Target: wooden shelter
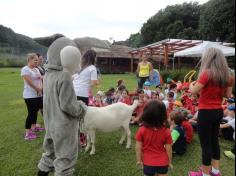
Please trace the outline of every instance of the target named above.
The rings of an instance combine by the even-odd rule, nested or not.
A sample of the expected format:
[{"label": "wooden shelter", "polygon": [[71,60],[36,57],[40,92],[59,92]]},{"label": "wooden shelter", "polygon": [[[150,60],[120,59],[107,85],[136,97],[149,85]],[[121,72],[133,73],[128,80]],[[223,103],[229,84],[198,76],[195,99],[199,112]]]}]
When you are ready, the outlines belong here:
[{"label": "wooden shelter", "polygon": [[[129,54],[129,52],[133,50],[134,49],[126,46],[118,45],[112,45],[109,41],[105,40],[101,40],[96,38],[90,37],[85,37],[83,38],[76,38],[73,40],[75,43],[79,48],[82,54],[83,55],[88,49],[92,49],[96,51],[97,53],[97,68],[103,73],[120,73],[133,72],[136,70],[138,62],[138,58]],[[48,47],[52,44],[52,42],[61,37],[65,36],[61,34],[53,34],[55,35],[45,37],[37,38],[33,39],[38,43]]]},{"label": "wooden shelter", "polygon": [[[140,57],[144,54],[149,54],[153,61],[154,61],[159,63],[159,67],[160,69],[160,65],[164,65],[166,69],[167,67],[168,69],[168,65],[173,64],[170,62],[170,58],[172,58],[175,52],[182,51],[182,50],[196,46],[203,42],[204,41],[198,40],[191,40],[173,39],[168,39],[148,45],[137,49],[135,49],[130,52],[129,52],[132,58],[139,57]],[[181,63],[179,62],[181,62],[179,58],[178,59],[178,64],[180,67]]]},{"label": "wooden shelter", "polygon": [[136,57],[129,54],[133,49],[133,48],[121,45],[112,45],[109,41],[97,39],[97,38],[86,37],[84,38],[78,38],[74,39],[75,42],[79,47],[83,55],[88,49],[92,49],[96,51],[97,55],[97,68],[103,73],[121,73],[132,72],[136,71],[137,66],[138,64],[139,58]]},{"label": "wooden shelter", "polygon": [[121,73],[132,72],[136,71],[139,59],[137,57],[133,57],[128,53],[134,49],[132,48],[121,45],[111,45],[110,48],[105,49],[99,48],[91,48],[94,49],[97,53],[97,67],[104,73]]}]

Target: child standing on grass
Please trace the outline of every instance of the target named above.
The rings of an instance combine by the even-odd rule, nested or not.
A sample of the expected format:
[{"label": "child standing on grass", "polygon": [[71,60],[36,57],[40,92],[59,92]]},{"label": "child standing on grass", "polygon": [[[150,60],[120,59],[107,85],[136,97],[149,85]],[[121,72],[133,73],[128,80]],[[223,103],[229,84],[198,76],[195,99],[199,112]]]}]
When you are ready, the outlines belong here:
[{"label": "child standing on grass", "polygon": [[172,168],[172,142],[171,133],[169,129],[165,127],[167,121],[166,110],[165,106],[162,102],[156,101],[150,101],[144,109],[142,116],[143,126],[139,128],[139,129],[136,135],[136,149],[137,163],[143,170],[145,176],[167,176],[168,170],[171,165]]}]

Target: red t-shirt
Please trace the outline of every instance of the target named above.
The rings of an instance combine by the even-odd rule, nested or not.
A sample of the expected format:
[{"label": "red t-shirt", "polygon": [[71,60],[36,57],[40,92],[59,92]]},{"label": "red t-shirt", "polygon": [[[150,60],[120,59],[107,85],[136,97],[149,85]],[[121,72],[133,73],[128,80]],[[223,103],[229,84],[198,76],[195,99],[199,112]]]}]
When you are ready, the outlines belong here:
[{"label": "red t-shirt", "polygon": [[[203,72],[200,76],[197,82],[203,85],[204,85],[204,87],[200,93],[199,104],[198,109],[222,109],[222,103],[224,95],[227,89],[227,86],[222,88],[222,87],[217,86],[213,83],[209,81],[207,72]],[[230,81],[229,86],[232,86],[232,81]]]},{"label": "red t-shirt", "polygon": [[167,118],[170,119],[170,115],[174,108],[174,102],[169,102],[169,105],[167,109]]},{"label": "red t-shirt", "polygon": [[146,105],[144,102],[143,104],[138,106],[135,111],[136,113],[136,117],[141,117],[142,114]]},{"label": "red t-shirt", "polygon": [[128,105],[129,105],[133,104],[131,103],[131,99],[128,97],[126,98],[122,98],[120,102],[124,103]]},{"label": "red t-shirt", "polygon": [[192,142],[194,134],[194,131],[192,125],[186,120],[184,121],[183,121],[182,125],[185,131],[186,135],[186,139],[187,143],[191,144],[190,143]]},{"label": "red t-shirt", "polygon": [[159,129],[155,128],[152,128],[140,127],[136,135],[136,140],[142,142],[143,146],[142,145],[143,160],[143,164],[149,166],[169,166],[170,163],[168,155],[166,150],[165,147],[166,144],[171,144],[173,143],[170,130],[164,127]]}]

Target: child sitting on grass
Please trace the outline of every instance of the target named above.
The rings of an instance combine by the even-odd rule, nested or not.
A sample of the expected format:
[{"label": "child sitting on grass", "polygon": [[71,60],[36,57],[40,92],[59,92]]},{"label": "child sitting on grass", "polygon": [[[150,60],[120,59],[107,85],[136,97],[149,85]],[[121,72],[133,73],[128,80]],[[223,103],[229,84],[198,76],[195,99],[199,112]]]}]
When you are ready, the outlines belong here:
[{"label": "child sitting on grass", "polygon": [[229,107],[231,105],[235,105],[235,99],[233,98],[229,98],[226,100],[226,104],[224,106],[223,104],[224,113],[224,117],[227,117],[228,116],[228,112],[229,112],[227,107]]},{"label": "child sitting on grass", "polygon": [[171,133],[169,129],[165,127],[166,121],[167,121],[165,105],[161,102],[157,101],[151,101],[145,106],[144,111],[142,116],[143,126],[139,128],[139,129],[136,135],[136,149],[137,163],[143,170],[145,176],[167,176],[168,171],[169,167],[172,167],[172,142]]},{"label": "child sitting on grass", "polygon": [[156,89],[156,91],[158,95],[160,101],[163,101],[165,99],[165,95],[162,93],[162,87],[161,86],[157,86]]},{"label": "child sitting on grass", "polygon": [[121,95],[122,95],[120,102],[124,103],[128,105],[131,105],[131,100],[129,96],[128,90],[126,89],[123,90]]},{"label": "child sitting on grass", "polygon": [[159,100],[159,96],[158,96],[157,92],[153,91],[151,93],[151,100]]},{"label": "child sitting on grass", "polygon": [[197,126],[198,114],[198,110],[193,116],[193,117],[189,119],[189,122],[192,126],[195,131],[197,131]]},{"label": "child sitting on grass", "polygon": [[172,112],[171,112],[170,116],[171,120],[171,127],[172,133],[171,133],[174,144],[173,145],[173,153],[175,154],[182,155],[186,152],[187,146],[186,137],[184,129],[182,126],[183,120],[184,122],[184,117],[182,113],[180,111],[176,110]]},{"label": "child sitting on grass", "polygon": [[[233,112],[234,116],[231,117],[233,117],[232,120],[228,121],[229,122],[225,124],[221,124],[220,127],[223,131],[223,129],[232,128],[234,132],[233,131],[234,135],[233,133],[233,138],[235,141],[235,105],[230,105],[228,108],[230,112]],[[225,151],[224,154],[228,157],[232,159],[235,159],[235,145],[234,143],[233,149],[230,151]]]},{"label": "child sitting on grass", "polygon": [[174,98],[174,93],[172,92],[168,92],[167,96],[167,100],[165,100],[163,101],[166,106],[167,110],[167,117],[169,122],[170,120],[170,116],[169,116],[172,111],[173,111],[174,107],[174,101],[175,103]]},{"label": "child sitting on grass", "polygon": [[122,98],[122,93],[124,89],[125,91],[126,87],[124,85],[120,85],[117,89],[115,93],[114,94],[114,103],[120,102]]},{"label": "child sitting on grass", "polygon": [[99,107],[103,107],[104,106],[103,101],[104,96],[104,92],[100,91],[98,91],[95,97],[93,102],[93,106]]},{"label": "child sitting on grass", "polygon": [[189,121],[188,117],[189,117],[190,112],[187,110],[183,108],[179,108],[180,112],[182,113],[184,118],[183,121],[182,126],[184,129],[186,136],[186,142],[189,144],[191,144],[193,139],[194,134],[194,130],[190,122]]},{"label": "child sitting on grass", "polygon": [[141,116],[143,112],[144,108],[146,104],[144,101],[144,95],[140,95],[139,98],[139,102],[138,106],[135,111],[134,116],[131,121],[130,124],[134,125],[135,124],[139,124],[143,123],[141,121]]},{"label": "child sitting on grass", "polygon": [[121,79],[117,81],[117,88],[118,90],[120,86],[125,86],[124,80],[121,80]]},{"label": "child sitting on grass", "polygon": [[234,128],[232,127],[232,123],[235,123],[235,105],[229,105],[227,108],[227,117],[224,117],[221,123],[221,131],[224,138],[224,139],[229,140],[234,140],[233,136],[234,132]]},{"label": "child sitting on grass", "polygon": [[113,104],[114,102],[115,96],[114,98],[115,90],[114,88],[111,88],[105,93],[106,97],[104,100],[104,104],[105,106]]},{"label": "child sitting on grass", "polygon": [[151,83],[148,81],[147,80],[144,84],[144,94],[148,95],[149,98],[151,98],[151,95],[152,91],[150,89]]}]

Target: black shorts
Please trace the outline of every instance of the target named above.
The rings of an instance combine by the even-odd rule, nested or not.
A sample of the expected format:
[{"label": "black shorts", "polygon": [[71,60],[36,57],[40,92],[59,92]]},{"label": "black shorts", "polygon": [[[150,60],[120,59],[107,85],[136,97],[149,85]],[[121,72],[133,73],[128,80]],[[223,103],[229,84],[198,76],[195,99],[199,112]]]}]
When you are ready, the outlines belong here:
[{"label": "black shorts", "polygon": [[144,165],[143,171],[145,176],[155,176],[155,174],[167,174],[168,172],[169,166],[148,166]]}]

